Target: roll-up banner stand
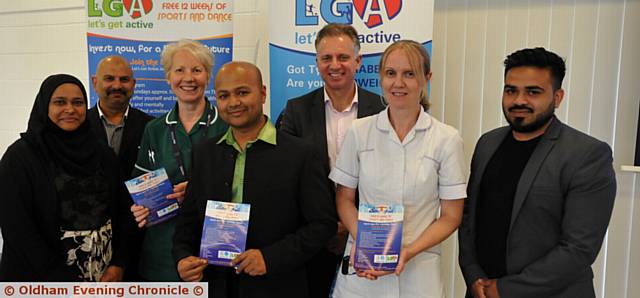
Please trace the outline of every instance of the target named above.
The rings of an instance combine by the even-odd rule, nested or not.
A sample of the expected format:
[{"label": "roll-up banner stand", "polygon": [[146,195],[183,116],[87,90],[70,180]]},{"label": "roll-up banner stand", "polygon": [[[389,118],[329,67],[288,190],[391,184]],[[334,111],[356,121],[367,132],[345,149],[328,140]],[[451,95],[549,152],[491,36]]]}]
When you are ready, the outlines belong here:
[{"label": "roll-up banner stand", "polygon": [[270,42],[269,46],[270,80],[270,103],[271,119],[275,121],[289,99],[302,95],[324,85],[316,69],[314,41],[318,31],[327,23],[342,23],[351,24],[359,32],[359,39],[362,48],[360,52],[363,56],[361,67],[357,70],[356,81],[359,86],[379,94],[378,64],[381,54],[387,46],[398,40],[409,39],[422,43],[431,55],[433,28],[433,0],[408,1],[396,0],[354,0],[350,1],[330,0],[292,0],[288,1],[270,1],[269,28]]},{"label": "roll-up banner stand", "polygon": [[[214,55],[214,63],[212,77],[205,94],[210,100],[214,100],[213,79],[218,70],[223,64],[232,60],[233,8],[233,0],[196,1],[140,0],[88,0],[86,8],[87,14],[87,42],[89,75],[94,77],[98,63],[102,58],[112,55],[120,55],[126,58],[130,63],[137,81],[131,105],[155,116],[168,112],[174,105],[176,99],[165,79],[165,73],[160,62],[160,55],[166,44],[185,38],[196,40],[208,47]],[[90,106],[94,106],[98,99],[90,83]]]}]

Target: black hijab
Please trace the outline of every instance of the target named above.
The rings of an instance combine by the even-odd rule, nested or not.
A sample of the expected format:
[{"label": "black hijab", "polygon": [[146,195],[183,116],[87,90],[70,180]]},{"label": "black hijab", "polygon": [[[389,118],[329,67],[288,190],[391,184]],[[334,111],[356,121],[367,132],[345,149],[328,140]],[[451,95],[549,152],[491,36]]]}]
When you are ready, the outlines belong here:
[{"label": "black hijab", "polygon": [[37,95],[29,118],[27,131],[20,136],[36,148],[55,165],[56,169],[61,170],[72,176],[94,175],[101,161],[98,152],[99,148],[97,139],[90,127],[89,121],[85,119],[75,131],[65,131],[50,120],[48,114],[50,100],[55,90],[62,84],[70,83],[78,86],[83,94],[83,99],[87,104],[87,95],[82,82],[73,76],[65,74],[56,74],[48,77],[43,81]]}]

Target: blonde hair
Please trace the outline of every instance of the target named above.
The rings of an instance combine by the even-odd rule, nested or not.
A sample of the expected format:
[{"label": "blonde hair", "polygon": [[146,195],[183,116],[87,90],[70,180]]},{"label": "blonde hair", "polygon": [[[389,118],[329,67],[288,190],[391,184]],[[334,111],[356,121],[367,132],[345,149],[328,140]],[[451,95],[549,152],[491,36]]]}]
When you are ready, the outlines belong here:
[{"label": "blonde hair", "polygon": [[384,72],[383,70],[389,56],[393,51],[398,50],[402,51],[407,57],[412,70],[413,70],[419,83],[423,85],[420,95],[421,100],[420,103],[423,107],[425,111],[429,111],[430,104],[428,96],[428,76],[430,72],[430,58],[425,48],[417,42],[410,40],[400,40],[387,47],[381,57],[379,68],[380,69],[379,73],[381,82],[384,78]]},{"label": "blonde hair", "polygon": [[201,43],[200,42],[188,39],[182,39],[176,42],[166,45],[161,54],[161,63],[165,73],[165,77],[168,78],[173,62],[173,57],[177,51],[182,50],[186,51],[193,55],[204,67],[207,74],[207,82],[210,81],[214,62],[214,57],[210,50]]}]

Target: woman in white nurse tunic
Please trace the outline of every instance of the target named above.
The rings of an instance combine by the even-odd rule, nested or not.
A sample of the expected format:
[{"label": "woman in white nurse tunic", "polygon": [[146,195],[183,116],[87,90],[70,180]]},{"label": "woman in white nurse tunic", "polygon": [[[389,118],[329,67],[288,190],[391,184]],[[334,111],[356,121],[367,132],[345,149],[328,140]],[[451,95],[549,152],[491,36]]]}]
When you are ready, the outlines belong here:
[{"label": "woman in white nurse tunic", "polygon": [[402,246],[398,266],[395,272],[369,271],[358,271],[356,275],[338,275],[333,297],[444,297],[440,271],[440,255],[439,244],[455,231],[461,221],[466,188],[465,168],[461,137],[455,129],[436,120],[428,114],[427,85],[431,75],[428,54],[422,45],[413,41],[399,41],[387,48],[382,57],[380,65],[381,84],[384,96],[388,103],[388,108],[376,115],[354,121],[346,137],[330,177],[337,184],[336,203],[340,218],[349,231],[350,236],[345,255],[349,255],[357,232],[357,209],[355,205],[356,187],[361,202],[372,204],[401,203],[404,207]]}]

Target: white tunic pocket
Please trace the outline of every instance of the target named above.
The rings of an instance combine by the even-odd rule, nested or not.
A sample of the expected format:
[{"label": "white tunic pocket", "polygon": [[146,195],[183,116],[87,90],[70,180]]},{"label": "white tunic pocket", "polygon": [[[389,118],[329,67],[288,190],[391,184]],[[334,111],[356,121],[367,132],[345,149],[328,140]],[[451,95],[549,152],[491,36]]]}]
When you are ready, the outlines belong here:
[{"label": "white tunic pocket", "polygon": [[438,182],[438,176],[439,162],[430,156],[424,155],[419,158],[415,164],[416,165],[415,172],[414,190],[410,198],[404,198],[411,203],[420,203],[416,201],[421,201],[427,198],[437,198]]}]

